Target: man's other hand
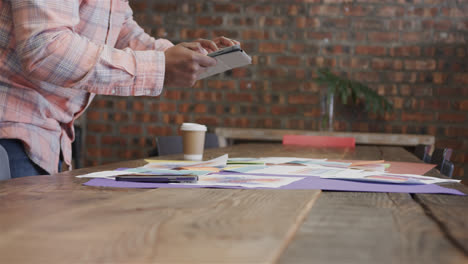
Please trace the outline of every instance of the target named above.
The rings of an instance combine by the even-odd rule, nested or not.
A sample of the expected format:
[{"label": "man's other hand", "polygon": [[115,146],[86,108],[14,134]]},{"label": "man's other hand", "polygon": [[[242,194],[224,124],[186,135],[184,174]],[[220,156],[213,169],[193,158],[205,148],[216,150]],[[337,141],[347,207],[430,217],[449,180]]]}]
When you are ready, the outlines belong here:
[{"label": "man's other hand", "polygon": [[170,48],[165,51],[165,75],[164,84],[165,86],[188,87],[192,87],[197,80],[199,75],[206,70],[206,68],[216,65],[216,60],[207,56],[206,57],[207,51],[199,42],[192,42],[188,43],[181,43]]}]

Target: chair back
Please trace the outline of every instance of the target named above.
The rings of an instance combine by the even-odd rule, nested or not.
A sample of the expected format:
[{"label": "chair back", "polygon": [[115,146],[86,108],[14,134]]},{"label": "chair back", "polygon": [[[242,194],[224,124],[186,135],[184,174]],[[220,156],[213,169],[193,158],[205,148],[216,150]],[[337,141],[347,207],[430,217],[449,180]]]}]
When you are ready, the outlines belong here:
[{"label": "chair back", "polygon": [[450,148],[436,148],[432,154],[430,163],[433,164],[437,164],[436,168],[439,170],[441,170],[442,164],[445,160],[450,161],[451,155],[453,150]]},{"label": "chair back", "polygon": [[214,148],[218,148],[220,147],[219,144],[218,136],[214,133],[206,133],[205,138],[204,148],[207,149]]},{"label": "chair back", "polygon": [[431,152],[431,146],[429,145],[418,144],[415,148],[414,154],[420,159],[426,163],[430,163],[431,159],[430,150]]},{"label": "chair back", "polygon": [[159,136],[157,137],[156,138],[157,151],[158,156],[176,154],[183,153],[183,146],[182,137],[180,136]]},{"label": "chair back", "polygon": [[[157,136],[156,139],[156,146],[158,147],[150,152],[150,156],[160,156],[165,155],[178,154],[183,153],[183,141],[181,136]],[[217,135],[213,133],[205,133],[205,139],[204,148],[206,149],[215,148],[219,148],[219,143]]]},{"label": "chair back", "polygon": [[451,161],[447,160],[444,160],[441,166],[440,173],[450,178],[452,178],[454,169],[454,165]]},{"label": "chair back", "polygon": [[322,136],[300,135],[283,135],[283,145],[296,145],[307,146],[318,147],[341,148],[355,148],[355,137],[342,137]]},{"label": "chair back", "polygon": [[11,179],[11,174],[9,165],[9,161],[8,154],[4,148],[0,144],[0,181]]}]

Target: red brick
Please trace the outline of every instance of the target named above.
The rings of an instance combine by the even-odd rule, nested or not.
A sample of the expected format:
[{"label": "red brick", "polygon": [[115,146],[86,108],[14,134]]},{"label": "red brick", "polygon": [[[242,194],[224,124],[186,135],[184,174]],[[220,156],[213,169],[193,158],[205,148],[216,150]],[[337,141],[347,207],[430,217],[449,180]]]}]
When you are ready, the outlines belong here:
[{"label": "red brick", "polygon": [[254,98],[252,94],[250,93],[242,93],[236,92],[238,93],[227,93],[226,98],[229,102],[250,102],[250,103],[254,101]]},{"label": "red brick", "polygon": [[293,104],[291,105],[298,104],[317,104],[319,103],[319,99],[317,95],[309,95],[300,94],[296,95],[289,95],[288,98],[288,104]]},{"label": "red brick", "polygon": [[287,73],[284,69],[280,68],[263,68],[258,71],[258,73],[259,77],[264,78],[280,78],[285,77]]},{"label": "red brick", "polygon": [[439,113],[439,118],[437,119],[441,121],[454,122],[465,122],[467,114],[465,113]]},{"label": "red brick", "polygon": [[315,57],[317,58],[312,58],[308,61],[311,66],[324,67],[334,67],[337,63],[335,58]]},{"label": "red brick", "polygon": [[245,128],[250,126],[250,120],[247,118],[227,118],[225,119],[224,120],[224,125],[226,126],[242,128]]},{"label": "red brick", "polygon": [[395,32],[370,32],[369,34],[368,32],[368,37],[371,42],[386,42],[384,43],[390,42],[394,42],[398,41],[399,37],[399,33]]},{"label": "red brick", "polygon": [[276,59],[276,63],[279,65],[293,66],[297,66],[301,63],[301,59],[300,57],[290,56],[281,56]]},{"label": "red brick", "polygon": [[87,135],[86,138],[86,145],[96,145],[98,141],[96,136],[92,135]]},{"label": "red brick", "polygon": [[90,110],[90,111],[87,112],[86,116],[88,120],[97,121],[102,120],[101,116],[101,112],[95,111]]},{"label": "red brick", "polygon": [[209,16],[211,17],[198,17],[197,20],[197,24],[203,26],[218,26],[222,24],[223,22],[223,18],[221,17],[213,17]]},{"label": "red brick", "polygon": [[258,26],[262,27],[266,26],[281,27],[287,25],[288,23],[286,19],[282,17],[272,17],[268,16],[268,17],[263,16],[258,18]]},{"label": "red brick", "polygon": [[261,14],[268,14],[272,13],[273,9],[274,8],[270,5],[252,5],[254,6],[249,6],[246,8],[246,12],[248,13]]},{"label": "red brick", "polygon": [[321,40],[328,39],[328,40],[332,39],[333,35],[332,33],[328,32],[307,32],[307,37],[308,39]]},{"label": "red brick", "polygon": [[463,111],[468,111],[468,100],[464,100],[460,102],[459,105],[459,109]]},{"label": "red brick", "polygon": [[274,115],[285,115],[296,114],[298,111],[297,107],[293,106],[282,106],[276,105],[271,107],[271,113]]},{"label": "red brick", "polygon": [[198,29],[183,29],[180,31],[180,35],[181,39],[190,41],[194,39],[202,38],[206,38],[208,37],[208,33],[206,29],[200,28]]},{"label": "red brick", "polygon": [[153,112],[175,112],[176,108],[176,104],[171,102],[159,102],[158,104],[152,105],[151,110]]},{"label": "red brick", "polygon": [[222,94],[218,92],[214,92],[202,91],[200,92],[196,92],[195,95],[195,99],[198,101],[205,101],[218,102],[222,100]]},{"label": "red brick", "polygon": [[217,117],[213,117],[203,116],[205,117],[196,118],[195,122],[206,125],[207,126],[217,126],[219,125],[219,121]]},{"label": "red brick", "polygon": [[112,120],[117,122],[126,121],[128,120],[128,115],[127,113],[123,113],[117,112],[118,113],[114,113],[113,116]]},{"label": "red brick", "polygon": [[225,4],[215,4],[214,6],[214,10],[215,12],[232,13],[236,13],[240,12],[240,8],[239,5],[231,3],[227,3]]},{"label": "red brick", "polygon": [[407,10],[407,16],[427,17],[431,17],[429,18],[436,16],[438,12],[438,8],[428,8],[420,7],[418,8],[412,8]]},{"label": "red brick", "polygon": [[378,8],[376,14],[377,16],[388,17],[402,17],[405,11],[403,7],[393,6],[385,6],[380,8]]},{"label": "red brick", "polygon": [[167,126],[163,126],[151,125],[146,127],[147,134],[152,135],[171,135],[173,132],[171,128]]},{"label": "red brick", "polygon": [[194,107],[194,111],[192,112],[199,113],[206,113],[207,111],[207,105],[205,104],[196,104]]},{"label": "red brick", "polygon": [[341,10],[340,6],[330,5],[319,5],[317,6],[312,6],[309,10],[309,15],[312,16],[340,16],[342,12],[342,8]]},{"label": "red brick", "polygon": [[348,16],[365,16],[369,14],[372,9],[371,7],[360,5],[347,5],[343,7],[344,10],[344,14]]},{"label": "red brick", "polygon": [[241,68],[236,68],[232,70],[232,77],[237,78],[242,78],[249,77],[251,74],[250,69],[245,67],[239,67]]},{"label": "red brick", "polygon": [[110,133],[113,129],[111,125],[107,124],[89,123],[87,125],[87,129],[89,132],[104,133]]},{"label": "red brick", "polygon": [[352,0],[324,0],[324,3],[327,4],[336,4],[351,3],[354,1]]},{"label": "red brick", "polygon": [[381,46],[356,46],[355,49],[355,53],[358,55],[365,55],[382,56],[386,54],[386,48]]},{"label": "red brick", "polygon": [[264,30],[247,30],[243,32],[242,33],[242,38],[245,40],[259,40],[268,39],[269,37],[268,32]]},{"label": "red brick", "polygon": [[344,58],[340,59],[340,67],[350,68],[355,69],[369,69],[370,65],[371,64],[369,59],[365,58],[353,57],[351,58]]},{"label": "red brick", "polygon": [[309,28],[313,27],[316,28],[320,26],[320,20],[316,18],[310,17],[297,17],[296,20],[296,27],[301,29],[302,28]]},{"label": "red brick", "polygon": [[442,8],[442,13],[444,16],[452,18],[457,17],[462,18],[466,18],[466,14],[468,10],[468,9],[465,5],[464,11],[462,8]]},{"label": "red brick", "polygon": [[452,25],[451,21],[447,20],[439,21],[430,20],[426,20],[422,22],[422,24],[423,28],[428,29],[443,30],[451,30],[449,29],[453,26]]},{"label": "red brick", "polygon": [[411,32],[401,33],[400,38],[401,38],[401,42],[406,43],[423,43],[427,42],[431,40],[431,33],[428,31],[424,31],[426,32]]},{"label": "red brick", "polygon": [[400,70],[403,68],[403,64],[401,60],[389,59],[378,58],[374,58],[373,60],[372,58],[372,69],[377,70]]},{"label": "red brick", "polygon": [[432,113],[420,113],[414,112],[416,113],[402,113],[401,117],[402,121],[407,121],[422,122],[426,122],[433,121],[434,119],[434,114]]},{"label": "red brick", "polygon": [[267,42],[263,43],[260,43],[259,46],[259,51],[263,53],[281,53],[285,51],[286,45],[282,43],[276,43]]},{"label": "red brick", "polygon": [[[320,23],[319,25],[326,28],[330,28],[335,29],[335,28],[348,29],[351,22],[350,18],[333,18],[325,17],[327,18],[323,18],[319,21]],[[314,24],[310,26],[319,26]]]},{"label": "red brick", "polygon": [[305,48],[305,44],[299,43],[293,43],[290,47],[290,51],[294,53],[300,53],[304,52],[306,47]]},{"label": "red brick", "polygon": [[153,5],[153,10],[157,13],[166,13],[173,12],[177,11],[177,4],[173,3],[174,4],[164,3],[158,3]]},{"label": "red brick", "polygon": [[120,134],[133,134],[131,135],[141,134],[142,130],[142,127],[139,125],[128,125],[124,126],[120,126],[119,130]]},{"label": "red brick", "polygon": [[126,145],[127,141],[126,142],[126,138],[118,136],[115,136],[103,135],[101,139],[101,143],[107,145]]},{"label": "red brick", "polygon": [[462,73],[454,75],[454,82],[458,83],[467,84],[468,84],[468,73]]},{"label": "red brick", "polygon": [[436,61],[432,59],[428,59],[430,60],[406,60],[404,61],[405,69],[407,70],[426,71],[432,71],[436,69]]},{"label": "red brick", "polygon": [[227,81],[221,80],[209,80],[207,84],[208,88],[225,90],[228,91],[234,89],[236,85],[236,82],[232,80],[225,80]]},{"label": "red brick", "polygon": [[136,101],[134,102],[133,103],[133,110],[136,111],[144,111],[144,102],[142,101]]},{"label": "red brick", "polygon": [[389,54],[390,56],[399,57],[411,57],[420,56],[421,52],[421,48],[418,46],[401,46],[399,47],[390,48],[389,50]]},{"label": "red brick", "polygon": [[133,113],[132,116],[132,121],[136,123],[143,123],[156,122],[158,121],[158,117],[156,114],[148,113]]}]

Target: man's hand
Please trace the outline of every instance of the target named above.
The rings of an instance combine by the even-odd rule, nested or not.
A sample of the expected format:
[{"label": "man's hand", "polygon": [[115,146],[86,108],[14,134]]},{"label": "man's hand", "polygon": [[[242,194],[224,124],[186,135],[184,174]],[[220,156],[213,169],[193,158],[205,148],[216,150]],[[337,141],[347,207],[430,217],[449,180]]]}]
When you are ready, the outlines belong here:
[{"label": "man's hand", "polygon": [[194,42],[190,43],[181,43],[166,50],[165,53],[165,74],[164,85],[167,86],[192,87],[197,80],[199,75],[209,67],[216,65],[216,60],[207,56],[206,57],[207,51],[200,43]]},{"label": "man's hand", "polygon": [[240,42],[239,42],[235,40],[231,39],[222,36],[216,38],[212,40],[202,39],[195,40],[195,42],[200,43],[201,46],[209,53],[217,51],[218,49],[235,45],[240,45]]}]

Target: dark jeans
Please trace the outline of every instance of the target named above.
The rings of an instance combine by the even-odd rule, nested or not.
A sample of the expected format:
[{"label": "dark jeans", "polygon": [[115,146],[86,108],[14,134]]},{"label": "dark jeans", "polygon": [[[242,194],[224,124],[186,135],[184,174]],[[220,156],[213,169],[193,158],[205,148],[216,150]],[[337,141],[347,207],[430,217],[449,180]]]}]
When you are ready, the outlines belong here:
[{"label": "dark jeans", "polygon": [[24,147],[22,141],[15,139],[0,139],[0,145],[2,145],[8,153],[9,163],[11,174],[11,178],[15,178],[28,176],[43,175],[49,175],[45,170],[40,167],[30,160],[28,156],[25,152]]}]

